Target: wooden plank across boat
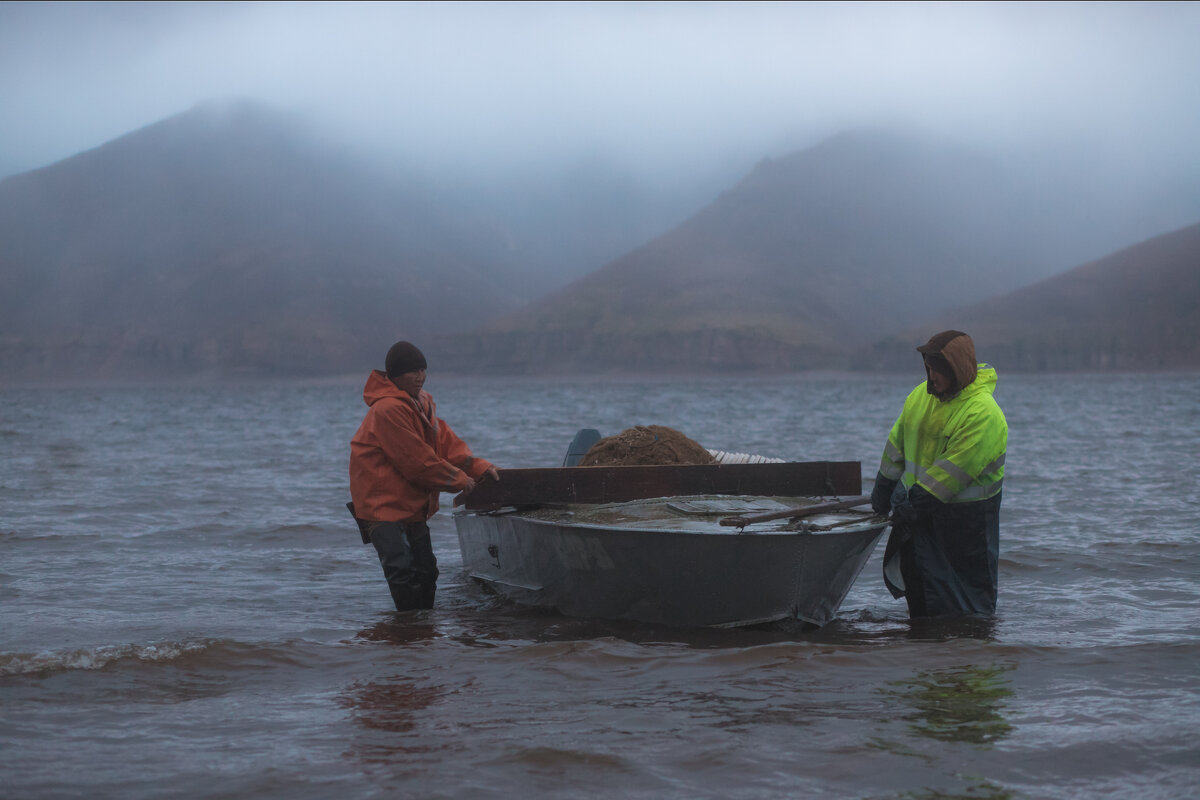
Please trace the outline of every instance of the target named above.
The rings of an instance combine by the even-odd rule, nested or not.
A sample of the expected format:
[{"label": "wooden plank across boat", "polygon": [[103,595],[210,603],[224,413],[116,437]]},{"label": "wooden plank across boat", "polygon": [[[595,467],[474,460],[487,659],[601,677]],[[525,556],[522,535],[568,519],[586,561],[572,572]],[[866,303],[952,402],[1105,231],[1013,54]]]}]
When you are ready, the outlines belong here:
[{"label": "wooden plank across boat", "polygon": [[504,507],[553,503],[608,503],[655,497],[719,494],[776,496],[837,495],[858,495],[861,491],[861,462],[826,462],[822,461],[749,464],[612,466],[517,469],[501,470],[501,481],[484,481],[470,494],[461,496],[461,502],[469,509],[486,510]]},{"label": "wooden plank across boat", "polygon": [[831,620],[887,527],[887,521],[862,508],[860,462],[791,462],[787,463],[596,467],[502,470],[499,481],[486,481],[458,500],[466,507],[454,515],[466,573],[519,603],[555,608],[566,615],[631,620],[681,627],[752,625],[792,618],[820,626]]}]

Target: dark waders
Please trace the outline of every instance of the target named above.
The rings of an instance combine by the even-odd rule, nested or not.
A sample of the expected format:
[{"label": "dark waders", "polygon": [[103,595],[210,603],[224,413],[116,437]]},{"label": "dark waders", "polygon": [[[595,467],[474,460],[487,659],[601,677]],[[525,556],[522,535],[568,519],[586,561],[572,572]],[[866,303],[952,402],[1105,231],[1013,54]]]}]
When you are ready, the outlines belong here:
[{"label": "dark waders", "polygon": [[432,608],[439,572],[432,548],[429,529],[426,523],[383,522],[369,521],[357,517],[353,502],[346,504],[358,527],[364,544],[370,543],[375,547],[396,608],[401,611]]},{"label": "dark waders", "polygon": [[402,611],[417,609],[428,609],[433,607],[438,574],[437,561],[432,549],[430,534],[427,524],[422,522],[367,522],[367,533],[378,554],[396,609]]}]

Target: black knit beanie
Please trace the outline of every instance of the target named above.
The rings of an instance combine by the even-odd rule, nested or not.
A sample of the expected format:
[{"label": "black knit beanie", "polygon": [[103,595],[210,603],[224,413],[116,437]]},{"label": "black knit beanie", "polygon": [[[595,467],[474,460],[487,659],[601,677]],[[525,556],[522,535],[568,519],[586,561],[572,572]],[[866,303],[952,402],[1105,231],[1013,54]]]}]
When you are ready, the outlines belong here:
[{"label": "black knit beanie", "polygon": [[414,345],[406,341],[396,342],[389,350],[385,360],[385,368],[388,378],[394,378],[407,373],[427,368],[427,362],[421,351]]}]

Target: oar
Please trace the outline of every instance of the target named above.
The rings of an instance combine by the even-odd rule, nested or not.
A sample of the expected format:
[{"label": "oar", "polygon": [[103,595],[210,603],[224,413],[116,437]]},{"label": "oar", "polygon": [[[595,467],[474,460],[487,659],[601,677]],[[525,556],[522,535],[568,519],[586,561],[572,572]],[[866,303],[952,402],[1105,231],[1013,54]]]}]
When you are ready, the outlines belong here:
[{"label": "oar", "polygon": [[720,525],[743,527],[750,524],[784,518],[795,518],[807,516],[827,511],[847,509],[867,504],[871,501],[870,496],[859,496],[843,500],[817,504],[755,515],[728,517],[720,520]]}]

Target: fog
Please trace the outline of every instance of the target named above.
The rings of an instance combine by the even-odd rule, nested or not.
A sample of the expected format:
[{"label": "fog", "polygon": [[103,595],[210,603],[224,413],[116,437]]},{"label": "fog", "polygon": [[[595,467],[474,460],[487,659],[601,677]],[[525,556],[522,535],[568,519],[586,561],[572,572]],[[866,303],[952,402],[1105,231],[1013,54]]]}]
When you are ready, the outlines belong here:
[{"label": "fog", "polygon": [[263,100],[310,117],[340,140],[436,167],[517,170],[587,154],[649,172],[741,165],[807,145],[848,126],[903,126],[986,146],[1086,148],[1110,162],[1195,163],[1200,123],[1200,3],[999,4],[851,3],[354,4],[344,3],[132,4],[4,3],[0,9],[0,177],[46,165],[203,102],[231,98]]}]

